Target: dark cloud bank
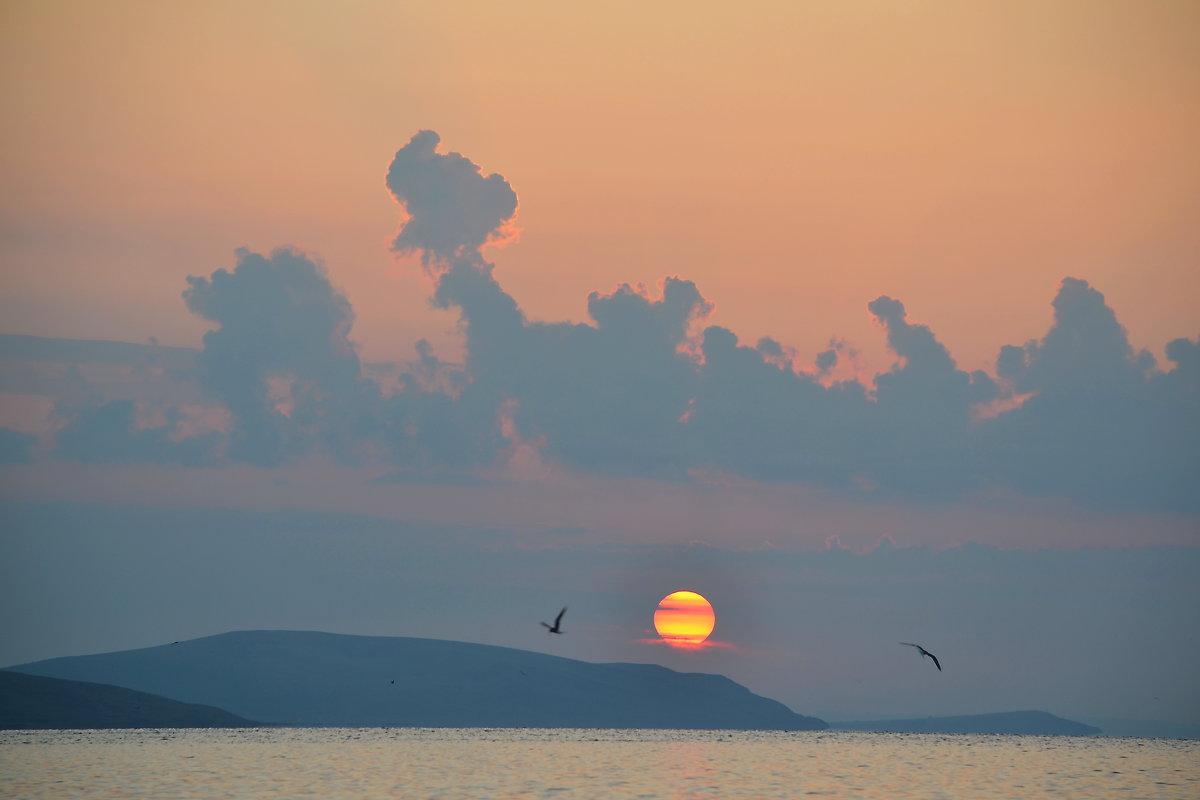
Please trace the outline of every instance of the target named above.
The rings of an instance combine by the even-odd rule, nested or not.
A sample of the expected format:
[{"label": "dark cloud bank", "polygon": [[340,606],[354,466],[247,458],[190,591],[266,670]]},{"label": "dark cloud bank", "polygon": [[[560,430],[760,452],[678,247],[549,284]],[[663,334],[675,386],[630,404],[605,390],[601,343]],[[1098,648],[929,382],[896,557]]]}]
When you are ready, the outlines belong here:
[{"label": "dark cloud bank", "polygon": [[883,327],[898,364],[869,382],[829,380],[844,344],[815,355],[811,369],[794,366],[782,344],[766,338],[750,346],[725,327],[699,325],[712,307],[692,281],[668,276],[657,299],[627,285],[588,297],[588,325],[531,321],[495,278],[481,248],[505,236],[516,212],[517,196],[502,175],[486,176],[465,156],[437,153],[438,134],[423,130],[397,153],[386,176],[387,188],[408,215],[392,246],[398,254],[419,254],[435,285],[431,303],[458,311],[466,342],[465,364],[444,363],[423,340],[395,392],[386,392],[365,374],[350,337],[353,308],[316,261],[291,249],[264,255],[238,250],[234,269],[188,279],[186,307],[218,325],[205,337],[195,376],[205,393],[228,410],[232,423],[226,432],[181,437],[169,407],[150,425],[136,423],[131,400],[75,409],[57,439],[61,453],[76,458],[214,463],[235,460],[273,466],[309,453],[328,453],[346,462],[387,462],[412,475],[461,473],[502,464],[518,441],[536,448],[545,462],[585,472],[683,480],[700,470],[766,481],[804,482],[868,496],[944,497],[991,489],[1067,497],[1091,506],[1200,512],[1200,425],[1200,340],[1178,339],[1167,344],[1165,368],[1146,351],[1135,352],[1103,295],[1082,279],[1065,278],[1053,300],[1054,323],[1041,338],[1000,348],[994,375],[962,371],[929,327],[910,321],[900,300],[880,296],[867,306]]}]

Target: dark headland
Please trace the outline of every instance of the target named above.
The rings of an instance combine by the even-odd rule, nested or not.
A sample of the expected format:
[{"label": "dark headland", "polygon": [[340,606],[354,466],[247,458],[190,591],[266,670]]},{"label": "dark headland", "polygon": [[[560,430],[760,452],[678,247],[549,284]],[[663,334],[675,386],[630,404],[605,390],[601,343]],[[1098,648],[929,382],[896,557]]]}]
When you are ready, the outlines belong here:
[{"label": "dark headland", "polygon": [[370,637],[294,631],[240,631],[150,648],[103,654],[51,659],[9,668],[17,672],[122,687],[186,703],[208,705],[267,724],[306,725],[449,727],[554,727],[819,730],[829,727],[823,720],[794,713],[783,704],[757,695],[720,674],[681,673],[656,665],[616,663],[602,664],[495,646],[409,637]]},{"label": "dark headland", "polygon": [[215,707],[177,702],[164,697],[115,686],[45,677],[0,670],[0,729],[9,730],[111,728],[248,727],[255,723]]}]

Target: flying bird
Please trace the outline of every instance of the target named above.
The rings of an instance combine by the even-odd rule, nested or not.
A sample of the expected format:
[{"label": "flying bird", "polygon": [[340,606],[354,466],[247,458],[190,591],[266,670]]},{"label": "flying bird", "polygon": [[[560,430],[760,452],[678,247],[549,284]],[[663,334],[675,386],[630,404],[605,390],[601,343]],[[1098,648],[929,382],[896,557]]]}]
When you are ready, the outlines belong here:
[{"label": "flying bird", "polygon": [[556,634],[561,634],[565,632],[561,630],[560,622],[566,610],[565,606],[558,614],[556,618],[553,626],[552,626],[544,622],[539,623],[543,626],[546,627],[549,633]]},{"label": "flying bird", "polygon": [[939,671],[943,670],[937,657],[923,648],[923,647],[917,644],[905,642],[900,642],[900,644],[914,647],[918,650],[922,656],[927,656],[932,659],[933,662]]}]

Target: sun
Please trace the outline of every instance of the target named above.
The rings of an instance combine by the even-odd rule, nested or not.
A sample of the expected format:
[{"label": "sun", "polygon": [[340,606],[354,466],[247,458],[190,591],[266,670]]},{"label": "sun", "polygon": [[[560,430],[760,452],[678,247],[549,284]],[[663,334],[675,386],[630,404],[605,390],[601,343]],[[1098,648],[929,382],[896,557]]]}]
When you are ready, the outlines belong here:
[{"label": "sun", "polygon": [[712,633],[715,623],[715,616],[712,605],[701,595],[692,591],[676,591],[663,598],[654,614],[654,626],[660,637],[669,645],[682,648],[695,648],[701,645]]}]

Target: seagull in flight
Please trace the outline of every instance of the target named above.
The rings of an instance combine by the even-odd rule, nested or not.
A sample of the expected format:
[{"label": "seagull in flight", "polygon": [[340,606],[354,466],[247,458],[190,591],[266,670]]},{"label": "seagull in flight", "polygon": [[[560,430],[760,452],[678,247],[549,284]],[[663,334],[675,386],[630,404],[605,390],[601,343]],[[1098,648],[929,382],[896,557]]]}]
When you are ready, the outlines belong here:
[{"label": "seagull in flight", "polygon": [[917,644],[905,642],[900,642],[900,644],[915,647],[923,657],[927,656],[932,659],[933,662],[939,671],[943,670],[937,657],[923,648],[923,647]]},{"label": "seagull in flight", "polygon": [[561,620],[566,610],[565,606],[558,614],[556,618],[553,626],[552,626],[544,622],[539,623],[543,626],[546,627],[549,633],[556,634],[561,634],[565,632],[561,630]]}]

